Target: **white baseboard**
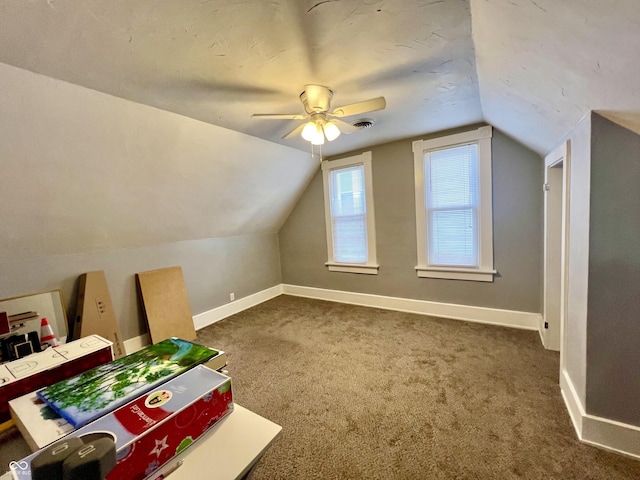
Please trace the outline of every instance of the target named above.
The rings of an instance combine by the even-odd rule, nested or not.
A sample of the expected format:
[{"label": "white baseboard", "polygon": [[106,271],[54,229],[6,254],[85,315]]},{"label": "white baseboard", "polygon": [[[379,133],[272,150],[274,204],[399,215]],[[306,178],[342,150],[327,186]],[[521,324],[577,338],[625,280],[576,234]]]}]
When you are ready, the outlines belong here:
[{"label": "white baseboard", "polygon": [[583,426],[582,419],[586,414],[583,405],[567,372],[563,369],[561,369],[560,380],[560,385],[561,393],[577,435],[579,439],[582,439],[582,432]]},{"label": "white baseboard", "polygon": [[427,301],[350,292],[323,289],[310,287],[282,284],[282,294],[312,298],[357,305],[446,318],[531,330],[538,330],[541,314],[463,305]]},{"label": "white baseboard", "polygon": [[[541,315],[537,313],[524,312],[426,301],[366,294],[284,284],[280,284],[194,316],[194,328],[198,330],[225,318],[283,294],[312,298],[351,304],[454,319],[537,331]],[[132,353],[151,343],[148,333],[125,341],[124,343],[127,354]]]},{"label": "white baseboard", "polygon": [[592,415],[586,413],[571,380],[566,371],[563,370],[560,379],[561,392],[570,415],[579,440],[590,445],[640,460],[640,427],[635,426]]},{"label": "white baseboard", "polygon": [[135,352],[141,349],[150,344],[150,337],[148,333],[144,334],[124,341],[125,351],[127,355]]},{"label": "white baseboard", "polygon": [[198,330],[221,320],[227,317],[252,307],[276,297],[282,294],[282,285],[280,284],[275,286],[247,296],[197,315],[193,317],[195,329]]},{"label": "white baseboard", "polygon": [[[537,313],[523,312],[472,306],[434,302],[333,290],[284,284],[280,284],[202,313],[193,316],[194,326],[196,330],[206,327],[223,319],[276,297],[282,294],[305,297],[351,304],[447,318],[531,330],[538,330],[541,319],[541,315]],[[150,338],[148,333],[125,341],[124,343],[127,354],[132,353],[150,344]]]},{"label": "white baseboard", "polygon": [[[198,330],[232,315],[264,302],[282,294],[282,284],[264,290],[202,313],[193,316],[194,328]],[[125,350],[127,354],[137,351],[151,343],[149,333],[144,334],[124,341]]]}]

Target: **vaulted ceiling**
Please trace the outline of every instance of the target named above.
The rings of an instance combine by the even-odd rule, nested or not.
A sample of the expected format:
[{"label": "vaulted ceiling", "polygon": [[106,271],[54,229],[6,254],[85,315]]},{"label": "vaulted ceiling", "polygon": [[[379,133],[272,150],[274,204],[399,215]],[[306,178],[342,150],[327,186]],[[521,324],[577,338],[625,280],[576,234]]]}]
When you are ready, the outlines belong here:
[{"label": "vaulted ceiling", "polygon": [[306,151],[310,145],[299,138],[281,139],[300,121],[253,119],[251,113],[304,113],[299,98],[305,84],[323,84],[334,90],[333,107],[381,96],[387,97],[387,109],[363,115],[373,120],[374,126],[324,145],[324,154],[336,154],[369,145],[486,120],[541,154],[548,152],[587,111],[596,109],[630,126],[640,126],[640,8],[636,0],[329,0],[135,0],[4,0],[0,5],[0,62]]}]

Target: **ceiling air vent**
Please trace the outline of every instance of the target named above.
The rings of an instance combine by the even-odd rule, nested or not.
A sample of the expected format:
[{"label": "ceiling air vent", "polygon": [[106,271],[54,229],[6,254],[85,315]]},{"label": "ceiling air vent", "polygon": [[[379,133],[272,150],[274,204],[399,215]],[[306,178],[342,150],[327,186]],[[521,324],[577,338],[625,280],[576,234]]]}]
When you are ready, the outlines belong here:
[{"label": "ceiling air vent", "polygon": [[369,128],[373,126],[373,120],[368,118],[363,118],[365,119],[359,119],[352,122],[350,123],[354,126],[360,129],[365,129]]}]

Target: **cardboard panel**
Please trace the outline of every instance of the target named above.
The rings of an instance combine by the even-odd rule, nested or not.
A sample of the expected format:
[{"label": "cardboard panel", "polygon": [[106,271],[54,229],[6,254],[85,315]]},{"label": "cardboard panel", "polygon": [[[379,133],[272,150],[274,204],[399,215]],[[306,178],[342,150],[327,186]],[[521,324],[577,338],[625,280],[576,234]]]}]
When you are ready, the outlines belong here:
[{"label": "cardboard panel", "polygon": [[175,337],[192,341],[197,339],[185,283],[181,267],[170,267],[162,269],[139,273],[136,274],[139,292],[152,343],[156,343],[171,337]]},{"label": "cardboard panel", "polygon": [[113,344],[114,358],[120,358],[126,354],[119,327],[115,314],[105,276],[104,271],[93,271],[80,276],[75,324],[73,330],[73,338],[77,339],[96,334],[111,341]]}]

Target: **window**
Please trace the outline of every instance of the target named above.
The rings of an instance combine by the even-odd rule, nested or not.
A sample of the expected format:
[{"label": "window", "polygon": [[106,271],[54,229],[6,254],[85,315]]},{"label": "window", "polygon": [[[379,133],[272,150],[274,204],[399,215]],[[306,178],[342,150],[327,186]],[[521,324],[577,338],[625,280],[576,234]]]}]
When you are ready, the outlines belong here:
[{"label": "window", "polygon": [[418,264],[416,270],[419,277],[483,281],[493,281],[493,276],[496,272],[493,268],[491,161],[491,127],[482,127],[477,130],[434,139],[413,142],[414,164],[416,187],[416,218],[418,253]]},{"label": "window", "polygon": [[374,216],[372,186],[371,152],[365,152],[360,155],[322,163],[328,252],[327,268],[331,271],[371,274],[377,274],[378,268],[376,257]]}]

